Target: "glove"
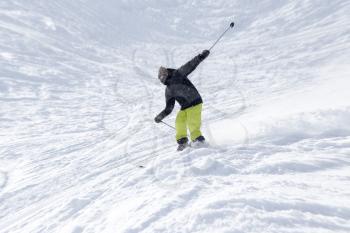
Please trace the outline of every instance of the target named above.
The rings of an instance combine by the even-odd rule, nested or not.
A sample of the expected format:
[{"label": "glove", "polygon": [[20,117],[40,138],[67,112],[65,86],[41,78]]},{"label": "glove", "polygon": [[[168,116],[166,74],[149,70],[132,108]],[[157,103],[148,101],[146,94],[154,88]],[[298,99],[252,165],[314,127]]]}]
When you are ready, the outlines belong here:
[{"label": "glove", "polygon": [[201,60],[203,60],[209,56],[210,52],[209,50],[203,50],[201,54],[199,56]]},{"label": "glove", "polygon": [[155,120],[156,123],[160,123],[163,119],[159,114],[158,116],[156,116],[154,120]]}]

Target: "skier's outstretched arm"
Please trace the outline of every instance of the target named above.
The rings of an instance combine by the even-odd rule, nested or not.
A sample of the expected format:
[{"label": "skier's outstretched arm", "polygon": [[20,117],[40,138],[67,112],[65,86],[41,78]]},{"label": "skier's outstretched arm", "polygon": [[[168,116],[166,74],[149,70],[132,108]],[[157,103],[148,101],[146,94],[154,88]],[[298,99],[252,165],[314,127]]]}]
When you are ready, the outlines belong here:
[{"label": "skier's outstretched arm", "polygon": [[178,69],[176,70],[184,76],[186,76],[188,75],[195,70],[198,65],[210,54],[210,52],[209,50],[205,50],[200,54],[198,55],[182,66]]},{"label": "skier's outstretched arm", "polygon": [[155,117],[155,122],[158,123],[160,122],[167,116],[171,113],[174,107],[175,103],[175,98],[171,97],[167,97],[166,100],[166,106],[164,110]]}]

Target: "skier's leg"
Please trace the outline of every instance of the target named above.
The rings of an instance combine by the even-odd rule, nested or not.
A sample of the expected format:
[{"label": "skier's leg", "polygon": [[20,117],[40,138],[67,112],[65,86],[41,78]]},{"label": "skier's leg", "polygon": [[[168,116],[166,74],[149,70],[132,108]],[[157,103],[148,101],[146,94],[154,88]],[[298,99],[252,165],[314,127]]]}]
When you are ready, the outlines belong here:
[{"label": "skier's leg", "polygon": [[185,111],[179,111],[177,115],[175,124],[176,128],[176,139],[178,142],[182,139],[186,138],[187,140],[187,128],[186,123],[187,119],[187,115]]},{"label": "skier's leg", "polygon": [[188,127],[190,131],[191,135],[191,141],[194,141],[202,135],[200,128],[201,128],[201,120],[202,104],[198,104],[188,109],[186,109],[187,117],[187,121]]}]

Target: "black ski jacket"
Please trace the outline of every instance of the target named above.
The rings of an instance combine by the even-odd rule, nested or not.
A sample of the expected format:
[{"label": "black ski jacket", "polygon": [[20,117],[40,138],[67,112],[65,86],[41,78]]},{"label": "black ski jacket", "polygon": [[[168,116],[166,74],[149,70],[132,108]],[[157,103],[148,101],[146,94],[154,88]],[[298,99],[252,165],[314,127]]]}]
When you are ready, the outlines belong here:
[{"label": "black ski jacket", "polygon": [[160,113],[156,116],[162,119],[169,115],[172,111],[174,107],[176,101],[181,105],[181,111],[191,107],[203,102],[201,97],[198,91],[188,78],[187,76],[196,69],[197,66],[204,60],[201,55],[198,55],[184,65],[177,69],[167,69],[169,74],[166,80],[165,85],[167,86],[165,91],[166,105],[165,109]]}]

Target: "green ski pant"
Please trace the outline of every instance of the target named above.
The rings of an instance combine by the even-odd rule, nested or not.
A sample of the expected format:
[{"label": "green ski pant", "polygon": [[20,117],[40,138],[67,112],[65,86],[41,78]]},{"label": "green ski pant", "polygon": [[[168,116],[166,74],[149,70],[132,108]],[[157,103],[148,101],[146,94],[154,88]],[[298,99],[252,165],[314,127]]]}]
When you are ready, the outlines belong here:
[{"label": "green ski pant", "polygon": [[176,140],[182,139],[183,138],[187,138],[187,128],[189,129],[191,140],[193,141],[203,134],[201,132],[200,130],[201,126],[201,120],[202,104],[199,104],[194,106],[178,112],[175,125],[176,125]]}]

